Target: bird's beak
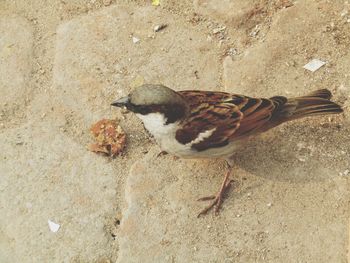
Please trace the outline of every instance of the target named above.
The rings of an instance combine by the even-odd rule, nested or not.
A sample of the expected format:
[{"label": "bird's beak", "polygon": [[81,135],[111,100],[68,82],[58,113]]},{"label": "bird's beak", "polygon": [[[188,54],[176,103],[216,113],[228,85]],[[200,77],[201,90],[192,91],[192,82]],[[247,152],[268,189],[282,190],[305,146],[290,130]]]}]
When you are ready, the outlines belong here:
[{"label": "bird's beak", "polygon": [[128,105],[129,101],[129,97],[123,97],[111,103],[112,106],[119,107],[123,107]]}]

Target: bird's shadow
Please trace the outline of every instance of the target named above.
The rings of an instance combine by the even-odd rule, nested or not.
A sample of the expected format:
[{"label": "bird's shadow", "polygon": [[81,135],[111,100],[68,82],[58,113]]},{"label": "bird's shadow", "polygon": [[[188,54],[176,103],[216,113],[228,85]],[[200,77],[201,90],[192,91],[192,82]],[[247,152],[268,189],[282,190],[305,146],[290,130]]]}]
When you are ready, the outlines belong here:
[{"label": "bird's shadow", "polygon": [[337,172],[332,168],[336,164],[331,164],[332,160],[327,153],[338,150],[335,143],[336,138],[332,138],[334,131],[340,132],[335,125],[327,128],[333,131],[326,130],[321,127],[311,127],[306,124],[296,124],[291,126],[286,126],[281,129],[275,129],[262,136],[258,136],[248,142],[245,147],[232,157],[234,162],[239,168],[243,169],[252,174],[270,180],[284,181],[295,183],[305,183],[323,181],[332,178]]}]

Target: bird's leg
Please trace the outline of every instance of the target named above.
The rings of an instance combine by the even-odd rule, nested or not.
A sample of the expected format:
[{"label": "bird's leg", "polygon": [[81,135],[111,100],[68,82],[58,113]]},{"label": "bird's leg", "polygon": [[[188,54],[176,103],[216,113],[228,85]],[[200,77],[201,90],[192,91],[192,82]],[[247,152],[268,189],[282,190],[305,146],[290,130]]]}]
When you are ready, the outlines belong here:
[{"label": "bird's leg", "polygon": [[229,179],[231,173],[231,169],[229,169],[226,173],[222,184],[219,191],[215,196],[211,196],[205,197],[198,199],[198,201],[204,201],[213,200],[210,204],[209,206],[208,206],[199,213],[197,217],[199,217],[202,215],[204,215],[214,207],[215,214],[218,214],[219,211],[223,202],[225,193],[228,191],[231,186],[233,180]]}]

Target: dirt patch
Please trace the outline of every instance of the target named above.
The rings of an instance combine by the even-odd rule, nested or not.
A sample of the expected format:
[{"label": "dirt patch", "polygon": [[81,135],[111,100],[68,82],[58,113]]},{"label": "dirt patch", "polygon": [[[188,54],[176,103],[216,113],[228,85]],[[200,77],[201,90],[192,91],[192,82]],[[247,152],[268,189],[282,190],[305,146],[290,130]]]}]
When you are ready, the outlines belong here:
[{"label": "dirt patch", "polygon": [[[76,0],[72,1],[8,1],[0,3],[0,84],[4,86],[0,108],[1,165],[0,198],[0,262],[154,262],[271,262],[346,262],[348,249],[350,150],[350,54],[350,4],[343,1],[235,1],[205,0],[185,1],[163,0],[159,7],[152,6],[149,1]],[[110,103],[136,86],[148,82],[162,83],[176,90],[188,89],[219,90],[255,96],[298,96],[320,88],[329,88],[334,94],[334,99],[344,106],[344,115],[303,120],[283,125],[251,141],[244,150],[235,156],[235,186],[219,217],[209,216],[197,220],[196,215],[205,205],[194,200],[217,191],[226,168],[222,161],[175,160],[170,156],[158,156],[159,151],[134,115],[111,108]],[[112,160],[89,152],[86,146],[91,140],[89,127],[102,118],[118,119],[127,136],[128,145],[123,154]],[[316,57],[327,64],[312,74],[302,67]],[[51,220],[61,225],[57,233],[50,232],[46,220]],[[159,32],[154,32],[154,27],[163,24],[169,25]]]}]

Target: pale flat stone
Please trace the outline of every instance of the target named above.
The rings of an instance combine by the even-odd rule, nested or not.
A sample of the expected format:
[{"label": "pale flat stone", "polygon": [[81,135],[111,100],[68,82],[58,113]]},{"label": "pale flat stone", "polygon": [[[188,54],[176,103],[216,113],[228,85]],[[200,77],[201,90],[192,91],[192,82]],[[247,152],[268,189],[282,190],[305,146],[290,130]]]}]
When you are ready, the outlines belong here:
[{"label": "pale flat stone", "polygon": [[33,38],[33,29],[27,20],[21,17],[15,16],[4,16],[0,18],[0,94],[1,100],[0,105],[0,109],[7,108],[11,107],[11,106],[23,104],[26,98],[29,76],[31,69],[31,65]]},{"label": "pale flat stone", "polygon": [[[54,71],[54,86],[63,105],[71,109],[86,120],[91,120],[91,107],[103,110],[110,108],[110,102],[123,95],[127,94],[133,87],[136,79],[143,79],[136,84],[149,83],[161,83],[175,89],[213,89],[219,85],[219,58],[216,44],[208,41],[206,35],[198,32],[195,28],[160,9],[151,6],[139,7],[130,5],[126,7],[110,7],[91,15],[72,20],[61,25],[57,31],[57,40]],[[167,29],[156,34],[153,30],[154,25],[168,23]],[[133,44],[133,36],[141,40]]]},{"label": "pale flat stone", "polygon": [[[87,151],[86,148],[55,129],[52,123],[46,122],[41,125],[26,125],[16,129],[8,129],[0,135],[2,149],[0,155],[1,162],[0,171],[1,176],[0,185],[0,243],[8,243],[5,247],[0,249],[3,258],[12,260],[2,262],[71,262],[74,258],[83,261],[93,261],[103,257],[109,257],[112,249],[111,236],[106,234],[105,229],[109,222],[108,217],[113,217],[114,202],[116,193],[117,178],[111,164],[105,159]],[[21,138],[22,144],[16,144],[16,138]],[[48,218],[50,226],[51,232],[48,227]]]},{"label": "pale flat stone", "polygon": [[[331,34],[323,34],[320,28],[327,25],[327,21],[324,21],[322,13],[315,2],[298,2],[291,7],[279,11],[273,18],[270,29],[264,40],[257,43],[248,48],[239,56],[233,60],[229,57],[224,60],[224,74],[223,81],[227,91],[231,91],[248,94],[256,96],[271,96],[276,95],[277,91],[281,95],[287,95],[299,92],[307,92],[319,88],[327,88],[324,78],[313,79],[318,76],[311,76],[302,68],[306,61],[308,61],[307,57],[315,54],[315,50],[327,50],[329,54],[333,51],[334,39]],[[336,59],[328,55],[324,58],[326,61]]]},{"label": "pale flat stone", "polygon": [[[119,243],[120,247],[120,253],[117,262],[199,262],[212,262],[216,259],[221,259],[225,257],[225,252],[210,244],[214,237],[207,228],[206,220],[200,220],[196,218],[196,211],[199,207],[194,201],[197,197],[198,183],[201,179],[202,173],[193,179],[194,174],[190,171],[194,163],[181,160],[175,160],[170,156],[160,159],[156,158],[158,147],[154,147],[142,160],[133,165],[126,183],[125,196],[127,203],[127,207],[123,213]],[[208,172],[214,173],[214,169],[210,167],[208,162],[201,167]],[[199,171],[201,163],[197,163],[195,171]],[[199,229],[204,230],[201,234]]]},{"label": "pale flat stone", "polygon": [[203,15],[207,15],[211,17],[222,21],[227,22],[239,19],[246,13],[254,8],[260,1],[256,0],[235,1],[229,0],[193,0],[194,7],[197,12]]},{"label": "pale flat stone", "polygon": [[[234,179],[244,184],[230,192],[219,216],[213,216],[212,212],[203,218],[197,218],[197,213],[206,206],[207,202],[195,202],[198,198],[215,193],[219,187],[225,170],[218,162],[175,160],[170,156],[157,158],[158,148],[154,147],[143,159],[133,165],[126,183],[125,194],[127,205],[124,211],[120,232],[120,253],[117,262],[129,263],[138,262],[255,262],[263,258],[268,262],[292,262],[296,255],[301,259],[308,258],[310,262],[321,262],[326,257],[334,263],[345,259],[348,216],[339,212],[346,207],[348,196],[346,188],[346,179],[340,177],[330,180],[321,179],[337,176],[335,172],[324,168],[316,169],[317,162],[303,166],[302,171],[299,164],[292,165],[286,156],[285,162],[267,162],[270,157],[260,151],[258,157],[254,149],[246,151],[247,156],[237,162],[238,168],[233,169]],[[269,167],[265,170],[263,162],[269,163]],[[320,198],[322,195],[322,205],[314,198]],[[328,251],[343,251],[343,253],[328,253]],[[288,165],[289,171],[284,168],[284,164]],[[333,184],[338,186],[330,190]],[[241,181],[242,176],[247,181]],[[331,224],[328,218],[333,218]],[[279,151],[274,148],[275,154]],[[314,174],[311,178],[307,176]]]}]

